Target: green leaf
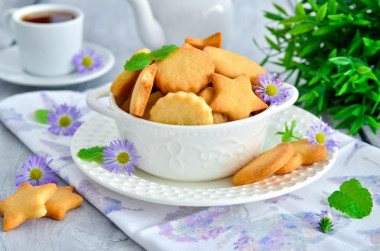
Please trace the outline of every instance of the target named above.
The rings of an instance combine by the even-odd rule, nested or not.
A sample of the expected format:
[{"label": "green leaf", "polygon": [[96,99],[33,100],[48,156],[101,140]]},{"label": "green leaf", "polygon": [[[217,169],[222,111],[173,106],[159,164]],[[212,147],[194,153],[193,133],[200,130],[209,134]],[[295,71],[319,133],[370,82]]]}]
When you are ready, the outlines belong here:
[{"label": "green leaf", "polygon": [[323,36],[329,33],[331,33],[335,31],[335,30],[339,28],[340,27],[326,26],[322,26],[324,27],[319,27],[318,30],[314,30],[312,33],[313,36]]},{"label": "green leaf", "polygon": [[353,64],[353,63],[349,58],[345,57],[336,57],[334,58],[330,58],[329,61],[337,65],[346,65]]},{"label": "green leaf", "polygon": [[144,53],[137,53],[139,54],[135,54],[130,60],[127,60],[124,66],[124,69],[127,71],[132,71],[141,70],[145,68],[147,66],[152,63],[152,60],[150,54]]},{"label": "green leaf", "polygon": [[284,65],[286,69],[290,69],[290,67],[292,60],[294,51],[294,47],[295,47],[293,40],[288,46],[285,52],[284,63]]},{"label": "green leaf", "polygon": [[102,162],[101,156],[102,158],[103,154],[103,150],[106,148],[104,147],[94,146],[96,147],[86,148],[81,148],[77,155],[80,159],[88,161],[91,161]]},{"label": "green leaf", "polygon": [[313,24],[298,24],[300,25],[296,25],[294,28],[289,31],[289,34],[294,35],[296,35],[308,32],[309,31],[313,30],[314,26]]},{"label": "green leaf", "polygon": [[355,179],[353,179],[344,182],[340,187],[340,191],[336,191],[331,194],[328,198],[329,205],[344,213],[345,213],[351,217],[360,219],[369,215],[372,211],[373,203],[370,192],[365,188],[362,187],[359,181]]},{"label": "green leaf", "polygon": [[349,131],[348,134],[356,134],[359,130],[364,124],[364,117],[357,117],[354,122],[353,122]]},{"label": "green leaf", "polygon": [[318,11],[316,17],[316,21],[319,22],[323,21],[326,16],[327,12],[327,3],[323,5],[318,9]]},{"label": "green leaf", "polygon": [[174,52],[174,51],[179,47],[173,44],[172,44],[170,45],[165,45],[163,46],[159,49],[155,50],[150,53],[150,56],[154,58],[156,60],[162,60],[168,57],[170,53]]},{"label": "green leaf", "polygon": [[291,17],[287,19],[284,19],[279,22],[279,24],[288,25],[295,23],[299,23],[304,21],[305,20],[304,17],[298,16],[293,16],[295,17]]},{"label": "green leaf", "polygon": [[285,130],[284,132],[280,132],[280,131],[275,134],[277,135],[282,135],[282,142],[290,142],[301,139],[293,134],[295,133],[293,132],[296,126],[296,122],[294,119],[291,124],[291,128],[289,129],[286,121],[285,124]]},{"label": "green leaf", "polygon": [[337,7],[336,0],[328,0],[328,14],[335,14],[337,11]]},{"label": "green leaf", "polygon": [[313,11],[317,12],[318,11],[318,7],[316,3],[315,4],[315,0],[308,0],[308,2],[310,5]]},{"label": "green leaf", "polygon": [[365,119],[367,123],[370,127],[373,133],[376,134],[377,132],[377,130],[375,129],[380,128],[380,124],[372,117],[367,115],[366,117],[365,115]]},{"label": "green leaf", "polygon": [[35,116],[36,121],[43,124],[47,124],[48,117],[49,111],[50,110],[43,109],[39,109],[37,110],[36,110],[34,114]]},{"label": "green leaf", "polygon": [[327,17],[328,19],[334,21],[347,20],[347,16],[343,13],[339,13],[341,14],[329,15]]},{"label": "green leaf", "polygon": [[264,16],[269,19],[277,21],[283,20],[284,18],[279,15],[269,12],[266,12],[265,10],[264,14],[265,12]]},{"label": "green leaf", "polygon": [[268,37],[266,35],[265,38],[268,43],[271,47],[272,48],[278,51],[281,51],[281,47],[278,45]]},{"label": "green leaf", "polygon": [[306,13],[302,3],[300,3],[296,5],[296,15],[299,16],[306,17]]},{"label": "green leaf", "polygon": [[280,6],[275,3],[273,3],[273,5],[279,12],[284,14],[287,15],[287,12]]},{"label": "green leaf", "polygon": [[372,71],[373,70],[369,67],[365,66],[361,66],[356,69],[359,74],[365,74]]},{"label": "green leaf", "polygon": [[356,20],[352,22],[352,24],[360,26],[365,26],[370,27],[372,26],[372,22],[368,20]]}]

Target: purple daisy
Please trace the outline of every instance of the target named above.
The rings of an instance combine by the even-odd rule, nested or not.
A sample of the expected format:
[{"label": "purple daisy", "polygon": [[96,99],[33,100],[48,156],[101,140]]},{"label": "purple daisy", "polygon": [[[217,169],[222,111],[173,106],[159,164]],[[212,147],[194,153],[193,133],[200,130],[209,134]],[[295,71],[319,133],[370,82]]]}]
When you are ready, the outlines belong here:
[{"label": "purple daisy", "polygon": [[283,85],[283,79],[284,81],[285,77],[284,75],[281,79],[277,79],[277,73],[274,73],[272,77],[269,71],[267,74],[263,74],[258,76],[260,80],[259,82],[261,85],[254,86],[254,90],[257,95],[266,103],[270,105],[272,104],[276,104],[277,105],[286,100],[287,97],[290,96],[289,91],[288,93],[289,88],[284,86]]},{"label": "purple daisy", "polygon": [[48,166],[52,161],[52,159],[47,162],[47,154],[45,157],[39,156],[29,156],[28,161],[24,162],[21,169],[15,170],[21,174],[16,177],[16,186],[18,186],[25,182],[27,182],[33,186],[36,186],[44,184],[53,183],[58,183],[57,179],[51,176],[58,173],[58,172],[49,168]]},{"label": "purple daisy", "polygon": [[310,131],[309,131],[304,135],[309,138],[308,141],[311,145],[320,144],[326,146],[327,150],[331,151],[333,147],[338,147],[339,143],[331,137],[335,132],[329,125],[323,122],[321,116],[320,118],[319,125],[317,125],[313,120],[313,125],[310,127]]},{"label": "purple daisy", "polygon": [[326,210],[321,210],[319,225],[319,229],[324,233],[326,233],[332,230],[332,225],[333,227],[332,220],[332,216],[329,210],[328,209]]},{"label": "purple daisy", "polygon": [[48,130],[50,132],[53,134],[58,135],[62,134],[66,136],[72,136],[79,127],[81,126],[82,122],[77,120],[82,116],[81,112],[74,106],[70,106],[65,104],[58,106],[54,106],[53,110],[49,111],[48,116],[47,124],[51,125]]},{"label": "purple daisy", "polygon": [[141,156],[137,156],[137,152],[135,148],[133,143],[129,142],[125,139],[122,140],[118,139],[111,142],[109,147],[107,146],[103,151],[104,157],[101,158],[105,160],[103,163],[106,169],[111,172],[116,173],[127,171],[129,175],[131,175],[131,171],[135,171],[135,167],[139,167],[137,162],[140,157]]},{"label": "purple daisy", "polygon": [[94,50],[88,47],[86,50],[82,50],[79,54],[74,55],[73,61],[74,63],[77,67],[77,72],[80,74],[85,74],[89,72],[89,71],[93,71],[102,67],[103,65],[103,59],[101,54],[97,54]]}]

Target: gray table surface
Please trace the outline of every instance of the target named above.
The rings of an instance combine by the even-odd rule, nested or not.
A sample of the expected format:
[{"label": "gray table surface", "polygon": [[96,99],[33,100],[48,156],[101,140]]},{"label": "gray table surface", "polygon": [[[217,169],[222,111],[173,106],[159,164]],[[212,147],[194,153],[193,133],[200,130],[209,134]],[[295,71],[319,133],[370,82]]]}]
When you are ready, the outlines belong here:
[{"label": "gray table surface", "polygon": [[[68,213],[64,221],[57,221],[46,218],[27,221],[16,229],[6,233],[0,227],[0,250],[145,250],[140,245],[136,243],[120,230],[100,212],[85,200],[82,206]],[[145,47],[138,36],[131,7],[126,0],[105,1],[101,0],[54,0],[45,2],[56,2],[70,4],[81,8],[86,16],[84,34],[85,41],[95,42],[109,48],[116,57],[115,65],[108,73],[97,79],[77,85],[57,88],[51,87],[45,88],[22,86],[9,83],[0,80],[0,100],[15,94],[45,89],[54,90],[65,90],[83,91],[89,88],[93,88],[112,81],[118,73],[122,71],[126,59],[134,52]],[[253,36],[261,43],[265,44],[264,39],[265,30],[264,25],[269,22],[263,18],[263,10],[274,10],[269,1],[249,0],[237,0],[236,5],[235,27],[232,42],[227,49],[236,52],[259,62],[264,56],[252,43]],[[10,132],[4,125],[0,122],[0,182],[1,186],[0,199],[8,197],[16,191],[15,182],[15,170],[20,167],[32,152]],[[33,2],[33,0],[0,0],[0,14],[8,8]],[[0,50],[10,45],[11,41],[4,31],[0,21]],[[366,135],[375,145],[379,146],[379,136],[375,136],[366,129]],[[274,1],[282,5],[290,3],[284,0],[279,0]],[[58,185],[65,185],[64,181],[60,180]],[[0,225],[3,221],[0,217]]]}]

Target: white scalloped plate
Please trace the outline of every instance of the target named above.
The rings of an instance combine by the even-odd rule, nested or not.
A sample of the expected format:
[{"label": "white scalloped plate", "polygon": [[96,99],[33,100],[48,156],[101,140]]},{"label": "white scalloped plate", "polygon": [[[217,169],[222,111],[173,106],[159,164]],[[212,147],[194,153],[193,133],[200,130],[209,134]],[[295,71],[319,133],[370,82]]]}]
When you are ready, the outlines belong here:
[{"label": "white scalloped plate", "polygon": [[[118,138],[118,132],[113,119],[97,114],[81,126],[73,137],[71,144],[71,154],[75,162],[83,173],[97,183],[111,190],[126,196],[146,201],[163,204],[187,206],[214,206],[239,204],[263,200],[275,197],[295,191],[319,179],[332,167],[337,155],[337,149],[329,154],[326,160],[307,166],[303,166],[289,174],[281,175],[273,175],[263,180],[251,184],[240,186],[233,186],[231,177],[214,181],[193,183],[173,181],[159,178],[138,169],[133,175],[110,173],[97,163],[83,161],[76,156],[80,148],[87,148],[95,146],[107,145],[113,140]],[[263,149],[269,149],[277,145],[282,139],[274,134],[278,131],[283,131],[285,122],[289,123],[296,119],[297,125],[295,132],[303,135],[313,119],[318,120],[314,115],[300,108],[293,106],[272,117],[265,144]]]}]

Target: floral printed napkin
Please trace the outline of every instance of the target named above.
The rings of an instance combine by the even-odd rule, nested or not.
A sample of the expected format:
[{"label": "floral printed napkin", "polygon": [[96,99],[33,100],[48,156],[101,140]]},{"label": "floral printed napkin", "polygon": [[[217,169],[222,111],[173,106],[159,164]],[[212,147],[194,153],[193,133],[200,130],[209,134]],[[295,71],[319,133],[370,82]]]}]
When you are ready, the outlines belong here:
[{"label": "floral printed napkin", "polygon": [[[12,96],[0,102],[0,119],[19,139],[37,155],[47,154],[55,160],[49,165],[53,169],[59,171],[59,175],[68,183],[76,187],[77,191],[96,207],[130,237],[148,250],[270,250],[274,249],[299,250],[350,250],[354,249],[369,250],[380,250],[380,149],[366,144],[340,133],[336,137],[341,142],[337,162],[328,173],[316,182],[295,192],[268,200],[240,205],[212,207],[191,207],[162,205],[142,201],[120,195],[98,185],[86,177],[74,164],[70,154],[70,136],[57,136],[48,132],[48,126],[35,122],[33,115],[36,109],[48,109],[55,105],[65,104],[76,105],[84,115],[81,120],[85,121],[96,113],[90,110],[85,103],[85,93],[66,91],[41,91]],[[354,177],[371,192],[374,203],[371,215],[360,220],[350,218],[332,208],[334,230],[324,235],[317,227],[321,210],[330,208],[326,199],[333,191],[338,190],[341,183]]]}]

